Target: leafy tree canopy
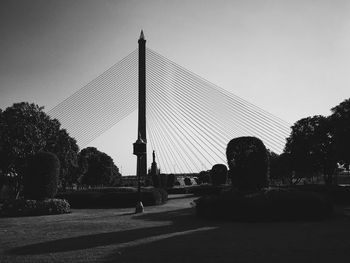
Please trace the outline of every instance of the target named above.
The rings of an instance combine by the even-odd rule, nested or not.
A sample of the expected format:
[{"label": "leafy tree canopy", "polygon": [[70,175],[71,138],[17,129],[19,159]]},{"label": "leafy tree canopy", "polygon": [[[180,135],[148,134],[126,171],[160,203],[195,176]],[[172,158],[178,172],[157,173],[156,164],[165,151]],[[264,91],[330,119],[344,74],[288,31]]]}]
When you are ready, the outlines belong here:
[{"label": "leafy tree canopy", "polygon": [[345,100],[335,107],[331,109],[332,113],[330,119],[332,127],[332,131],[334,139],[336,155],[337,159],[342,163],[349,165],[350,161],[350,99]]},{"label": "leafy tree canopy", "polygon": [[113,160],[110,156],[103,152],[101,152],[94,147],[89,147],[82,149],[78,156],[78,160],[80,169],[82,174],[81,181],[82,184],[92,186],[106,186],[113,185],[117,183],[121,176],[118,167],[114,164]]},{"label": "leafy tree canopy", "polygon": [[292,129],[291,135],[287,139],[286,147],[284,152],[290,156],[292,168],[298,175],[304,177],[313,176],[319,173],[326,175],[332,174],[336,164],[333,151],[334,147],[332,141],[331,127],[329,121],[326,117],[317,114],[316,116],[304,118],[298,121],[291,127]]},{"label": "leafy tree canopy", "polygon": [[42,109],[44,108],[32,103],[22,102],[16,103],[4,110],[0,115],[0,157],[1,159],[0,168],[4,174],[13,174],[17,178],[16,187],[20,188],[27,160],[32,156],[41,151],[46,151],[55,153],[58,157],[62,166],[60,176],[61,180],[69,175],[69,170],[76,157],[78,151],[78,147],[75,140],[64,130],[60,128],[59,120],[50,118]]}]

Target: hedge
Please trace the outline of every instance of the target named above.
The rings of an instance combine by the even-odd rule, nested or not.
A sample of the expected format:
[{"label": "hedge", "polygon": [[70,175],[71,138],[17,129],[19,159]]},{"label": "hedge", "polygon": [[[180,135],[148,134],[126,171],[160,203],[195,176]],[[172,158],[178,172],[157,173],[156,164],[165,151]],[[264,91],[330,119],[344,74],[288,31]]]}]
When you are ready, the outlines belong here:
[{"label": "hedge", "polygon": [[211,180],[213,185],[222,185],[226,184],[228,171],[226,165],[224,164],[215,164],[212,168],[210,173],[211,175]]},{"label": "hedge", "polygon": [[[138,199],[138,195],[136,191],[118,191],[117,188],[113,190],[109,188],[107,191],[103,191],[103,188],[96,191],[92,189],[91,190],[75,191],[64,193],[57,194],[59,197],[64,198],[68,200],[72,208],[121,208],[134,207]],[[158,205],[163,204],[167,201],[167,193],[165,190],[156,188],[142,188],[141,195],[141,200],[144,206]]]},{"label": "hedge", "polygon": [[268,157],[266,148],[262,141],[255,137],[238,137],[233,139],[227,144],[226,155],[229,168],[229,173],[233,186],[241,190],[258,190],[268,186]]},{"label": "hedge", "polygon": [[320,220],[329,217],[333,211],[333,206],[331,202],[319,195],[312,192],[300,191],[293,189],[269,189],[256,192],[224,191],[222,194],[202,197],[195,201],[196,205],[196,212],[199,217],[233,221],[284,221],[307,220]]},{"label": "hedge", "polygon": [[229,185],[217,185],[204,184],[193,187],[188,191],[196,196],[215,195],[219,195],[222,191],[226,190],[231,189],[231,186]]},{"label": "hedge", "polygon": [[335,204],[344,205],[350,204],[350,188],[349,186],[329,185],[311,184],[309,185],[296,185],[290,186],[288,187],[302,191],[308,191],[317,193],[322,195],[330,200]]},{"label": "hedge", "polygon": [[5,201],[0,211],[0,216],[31,216],[48,215],[70,213],[70,206],[67,200],[61,199],[48,199],[39,201],[35,200],[21,199],[14,200],[9,200]]}]

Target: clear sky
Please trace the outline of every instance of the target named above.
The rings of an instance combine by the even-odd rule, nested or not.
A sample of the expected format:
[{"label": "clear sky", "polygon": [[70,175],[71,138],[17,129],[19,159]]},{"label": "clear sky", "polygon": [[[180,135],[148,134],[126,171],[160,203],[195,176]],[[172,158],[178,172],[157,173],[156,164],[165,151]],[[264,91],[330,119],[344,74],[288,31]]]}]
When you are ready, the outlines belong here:
[{"label": "clear sky", "polygon": [[[198,0],[182,0],[170,1],[152,0],[144,1],[128,0],[122,1],[54,0],[2,0],[0,7],[0,108],[4,109],[16,102],[25,101],[34,102],[49,110],[103,72],[136,48],[140,30],[144,30],[147,41],[147,46],[195,73],[291,123],[303,117],[319,114],[329,115],[329,109],[350,96],[350,1],[344,0],[282,0],[278,1],[250,0],[218,0],[214,1]],[[136,115],[123,121],[118,128],[109,131],[90,144],[111,155],[124,173],[133,173],[135,163],[131,151],[131,144],[136,138]],[[114,139],[116,130],[128,133],[126,129],[133,129],[135,139],[118,142]],[[130,149],[129,154],[119,153],[126,148]]]}]

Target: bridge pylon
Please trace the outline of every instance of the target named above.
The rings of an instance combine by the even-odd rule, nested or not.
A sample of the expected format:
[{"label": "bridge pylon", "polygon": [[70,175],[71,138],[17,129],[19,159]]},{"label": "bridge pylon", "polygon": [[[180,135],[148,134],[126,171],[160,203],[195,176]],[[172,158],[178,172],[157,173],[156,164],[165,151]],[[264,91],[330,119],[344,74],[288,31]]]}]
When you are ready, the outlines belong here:
[{"label": "bridge pylon", "polygon": [[146,124],[146,42],[143,31],[142,29],[138,42],[138,68],[139,66],[138,73],[138,93],[139,91],[138,98],[138,130],[137,135],[145,144],[145,152],[141,158],[137,158],[137,175],[144,178],[147,174],[147,147]]}]

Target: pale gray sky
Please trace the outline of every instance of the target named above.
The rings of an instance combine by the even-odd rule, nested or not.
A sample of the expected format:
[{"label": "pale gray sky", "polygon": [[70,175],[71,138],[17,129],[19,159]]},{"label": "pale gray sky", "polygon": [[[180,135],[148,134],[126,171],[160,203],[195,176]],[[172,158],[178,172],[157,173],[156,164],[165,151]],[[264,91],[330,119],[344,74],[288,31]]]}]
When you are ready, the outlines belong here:
[{"label": "pale gray sky", "polygon": [[[350,96],[350,2],[345,0],[301,0],[268,1],[260,0],[218,0],[214,1],[196,0],[163,1],[159,0],[138,1],[134,0],[119,1],[105,0],[94,1],[80,0],[71,1],[29,0],[25,1],[11,0],[2,0],[0,7],[0,108],[5,108],[15,102],[27,101],[36,103],[50,109],[135,49],[140,30],[144,29],[148,47],[212,82],[291,123],[303,117],[318,114],[329,115],[329,109]],[[125,173],[132,173],[135,165],[131,150],[131,143],[137,138],[115,142],[115,128],[91,143],[112,156]],[[133,129],[135,116],[122,122],[117,131]]]}]

